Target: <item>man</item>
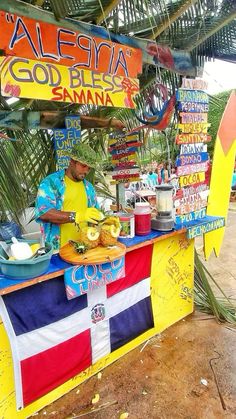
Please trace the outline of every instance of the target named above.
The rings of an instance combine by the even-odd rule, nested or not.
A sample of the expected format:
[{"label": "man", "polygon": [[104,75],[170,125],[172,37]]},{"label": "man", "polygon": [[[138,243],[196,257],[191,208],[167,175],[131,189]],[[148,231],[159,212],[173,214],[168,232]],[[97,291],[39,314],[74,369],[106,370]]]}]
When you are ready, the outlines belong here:
[{"label": "man", "polygon": [[67,243],[69,239],[76,240],[78,237],[78,229],[76,225],[83,222],[97,223],[101,218],[101,213],[97,210],[98,206],[96,194],[92,184],[88,182],[85,178],[91,168],[95,168],[97,157],[95,151],[89,146],[84,143],[74,146],[70,154],[71,159],[68,168],[51,174],[42,181],[39,187],[35,208],[36,214],[36,221],[41,222],[43,233],[46,241],[51,242],[55,250]]}]

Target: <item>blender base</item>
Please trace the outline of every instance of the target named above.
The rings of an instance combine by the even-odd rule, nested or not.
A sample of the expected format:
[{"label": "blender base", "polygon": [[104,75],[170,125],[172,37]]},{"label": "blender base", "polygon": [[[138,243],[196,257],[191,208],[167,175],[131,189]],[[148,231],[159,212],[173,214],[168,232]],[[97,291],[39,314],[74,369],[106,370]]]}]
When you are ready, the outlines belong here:
[{"label": "blender base", "polygon": [[174,221],[172,217],[160,217],[156,216],[158,217],[151,220],[151,229],[155,230],[164,231],[171,231],[174,227]]}]

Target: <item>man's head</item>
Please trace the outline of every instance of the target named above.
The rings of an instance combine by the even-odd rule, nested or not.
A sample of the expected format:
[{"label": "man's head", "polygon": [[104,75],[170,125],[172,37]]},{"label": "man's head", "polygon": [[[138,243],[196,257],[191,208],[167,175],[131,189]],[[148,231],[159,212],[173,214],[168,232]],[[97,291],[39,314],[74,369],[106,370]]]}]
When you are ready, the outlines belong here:
[{"label": "man's head", "polygon": [[90,168],[94,168],[96,167],[96,163],[97,157],[95,152],[89,145],[85,144],[79,144],[74,146],[69,155],[71,158],[69,166],[67,170],[67,174],[74,180],[76,181],[80,181],[84,179],[88,173],[90,169]]}]

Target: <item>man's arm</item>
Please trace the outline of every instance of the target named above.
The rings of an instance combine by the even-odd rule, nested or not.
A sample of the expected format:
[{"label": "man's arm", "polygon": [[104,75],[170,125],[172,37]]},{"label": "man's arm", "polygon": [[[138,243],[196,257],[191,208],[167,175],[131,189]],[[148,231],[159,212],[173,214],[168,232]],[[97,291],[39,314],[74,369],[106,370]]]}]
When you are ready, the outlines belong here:
[{"label": "man's arm", "polygon": [[57,210],[55,209],[51,209],[39,217],[39,219],[45,222],[49,222],[55,224],[61,224],[70,223],[74,221],[69,217],[71,216],[71,212]]}]

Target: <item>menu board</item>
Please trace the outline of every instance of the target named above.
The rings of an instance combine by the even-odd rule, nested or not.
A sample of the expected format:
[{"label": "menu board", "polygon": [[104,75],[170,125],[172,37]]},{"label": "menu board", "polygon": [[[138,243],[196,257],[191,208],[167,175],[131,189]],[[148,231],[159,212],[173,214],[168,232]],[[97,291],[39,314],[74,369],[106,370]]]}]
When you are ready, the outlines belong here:
[{"label": "menu board", "polygon": [[57,170],[61,170],[67,168],[69,164],[70,158],[67,154],[72,151],[73,146],[80,142],[81,136],[81,123],[79,115],[68,115],[65,119],[65,124],[66,128],[62,129],[54,129],[53,131],[55,154],[56,152],[56,164]]},{"label": "menu board", "polygon": [[113,168],[111,184],[116,184],[131,182],[135,182],[140,180],[140,175],[139,168],[137,165],[137,158],[136,154],[138,147],[142,146],[142,142],[140,141],[138,133],[126,134],[124,131],[119,133],[114,133],[109,139],[108,150],[111,155]]},{"label": "menu board", "polygon": [[207,143],[212,139],[208,134],[208,129],[210,125],[208,122],[208,96],[205,90],[207,86],[203,80],[183,79],[183,83],[181,87],[177,92],[177,106],[179,114],[179,123],[177,124],[178,132],[176,136],[176,144],[179,145],[179,154],[176,159],[176,174],[179,180],[179,189],[177,192],[175,201],[176,219],[176,224],[187,224],[205,217],[208,197],[209,193],[209,182],[207,174],[210,169],[209,155],[207,151]]}]

